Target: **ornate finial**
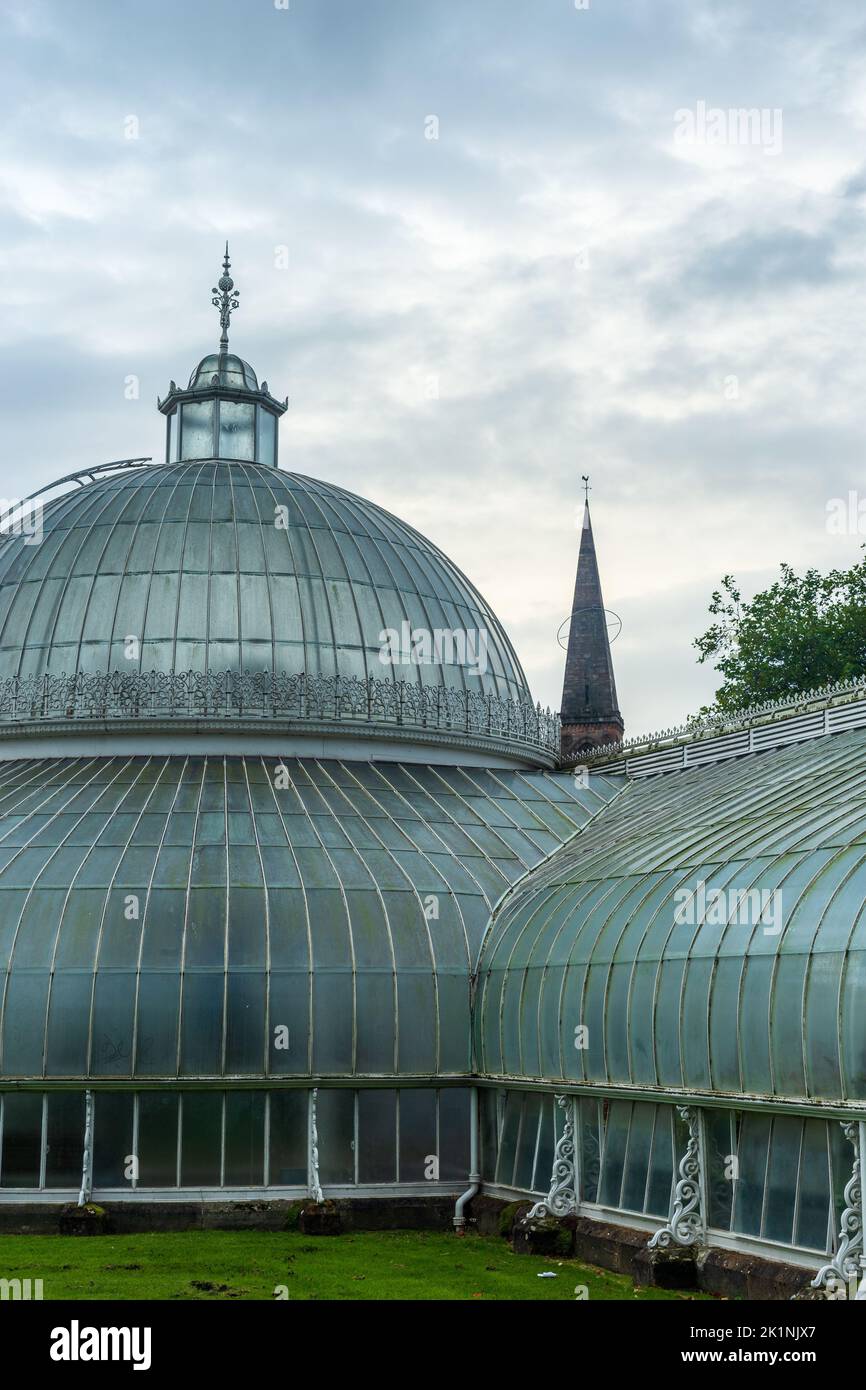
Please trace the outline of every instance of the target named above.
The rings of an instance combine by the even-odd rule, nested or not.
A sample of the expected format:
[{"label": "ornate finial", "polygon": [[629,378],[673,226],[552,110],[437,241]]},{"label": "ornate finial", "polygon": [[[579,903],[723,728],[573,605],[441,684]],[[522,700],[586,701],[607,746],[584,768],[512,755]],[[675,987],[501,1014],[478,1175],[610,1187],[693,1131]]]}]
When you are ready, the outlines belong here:
[{"label": "ornate finial", "polygon": [[212,305],[219,309],[221,330],[220,351],[226,351],[228,346],[228,332],[232,311],[238,308],[239,302],[239,294],[234,287],[234,282],[230,273],[230,264],[228,242],[226,242],[225,254],[223,264],[223,273],[219,280],[218,285],[212,288]]},{"label": "ornate finial", "polygon": [[589,475],[582,475],[582,480],[584,487],[586,504],[588,505],[588,495],[590,490]]}]

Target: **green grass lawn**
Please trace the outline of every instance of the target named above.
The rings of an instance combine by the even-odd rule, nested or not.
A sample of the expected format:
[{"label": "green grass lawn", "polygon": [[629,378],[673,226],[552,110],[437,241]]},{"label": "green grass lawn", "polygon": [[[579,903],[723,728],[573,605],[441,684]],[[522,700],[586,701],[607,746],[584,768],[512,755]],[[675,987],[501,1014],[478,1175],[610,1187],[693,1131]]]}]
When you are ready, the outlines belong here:
[{"label": "green grass lawn", "polygon": [[[589,1300],[660,1300],[699,1297],[634,1286],[628,1278],[579,1264],[573,1260],[514,1255],[505,1240],[472,1235],[462,1238],[443,1232],[356,1233],[333,1237],[308,1237],[295,1232],[194,1231],[147,1235],[79,1237],[41,1236],[0,1236],[0,1278],[42,1278],[45,1299],[273,1300],[277,1286],[286,1286],[288,1299],[313,1300],[575,1300],[575,1285],[587,1286]],[[543,1271],[552,1271],[556,1278],[538,1278]]]}]

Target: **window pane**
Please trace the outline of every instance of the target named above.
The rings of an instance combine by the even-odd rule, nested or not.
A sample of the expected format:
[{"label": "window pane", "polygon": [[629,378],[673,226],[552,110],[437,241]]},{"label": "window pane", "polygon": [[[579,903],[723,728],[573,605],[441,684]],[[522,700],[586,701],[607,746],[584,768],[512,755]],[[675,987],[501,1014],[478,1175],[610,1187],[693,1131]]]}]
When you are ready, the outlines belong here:
[{"label": "window pane", "polygon": [[358,1104],[359,1182],[382,1183],[396,1181],[396,1156],[397,1136],[396,1125],[397,1103],[396,1092],[392,1090],[359,1091]]},{"label": "window pane", "polygon": [[512,1091],[507,1093],[499,1147],[499,1158],[495,1180],[500,1184],[506,1186],[512,1186],[519,1123],[522,1111],[522,1098],[520,1094]]},{"label": "window pane", "polygon": [[[585,1202],[594,1203],[598,1200],[598,1189],[600,1170],[599,1101],[583,1098],[580,1102],[581,1181],[582,1189],[582,1198]],[[559,1136],[562,1121],[557,1118],[557,1133]]]},{"label": "window pane", "polygon": [[[399,1092],[400,1136],[400,1157],[399,1180],[403,1182],[417,1182],[428,1180],[428,1173],[436,1172],[429,1161],[436,1157],[436,1092],[432,1089],[406,1089]],[[495,1093],[487,1091],[487,1095],[495,1102]],[[492,1164],[488,1172],[492,1181]],[[489,1152],[485,1143],[485,1155]]]},{"label": "window pane", "polygon": [[213,401],[186,403],[182,407],[182,445],[181,456],[184,460],[188,459],[211,458],[213,454]]},{"label": "window pane", "polygon": [[785,1244],[791,1243],[793,1236],[794,1211],[803,1125],[802,1118],[791,1116],[776,1116],[773,1121],[771,1146],[767,1174],[767,1186],[763,1234],[765,1238]]},{"label": "window pane", "polygon": [[258,439],[257,462],[273,466],[276,462],[275,452],[276,448],[276,418],[268,411],[259,406],[257,413],[258,427]]},{"label": "window pane", "polygon": [[254,437],[254,404],[223,400],[220,403],[219,458],[251,461],[255,458]]},{"label": "window pane", "polygon": [[95,1188],[131,1186],[131,1179],[126,1177],[127,1158],[132,1155],[134,1096],[130,1093],[109,1093],[97,1093],[95,1099],[93,1169],[93,1184]]},{"label": "window pane", "polygon": [[211,1187],[220,1185],[222,1116],[222,1093],[183,1093],[182,1123],[181,1186]]},{"label": "window pane", "polygon": [[734,1148],[731,1131],[731,1114],[727,1111],[708,1109],[704,1115],[707,1161],[707,1181],[709,1200],[709,1225],[720,1230],[730,1230],[732,1200],[733,1196]]},{"label": "window pane", "polygon": [[737,1156],[739,1161],[732,1229],[742,1234],[760,1236],[763,1202],[765,1189],[768,1147],[771,1121],[768,1117],[747,1112],[743,1117]]},{"label": "window pane", "polygon": [[526,1190],[531,1190],[537,1141],[541,1096],[536,1093],[529,1093],[524,1096],[523,1115],[518,1144],[514,1183],[516,1187]]},{"label": "window pane", "polygon": [[623,1170],[630,1117],[631,1103],[613,1101],[610,1105],[609,1115],[605,1129],[605,1139],[599,1201],[603,1204],[616,1208],[620,1207]]},{"label": "window pane", "polygon": [[224,1185],[253,1186],[262,1185],[264,1180],[264,1126],[265,1092],[227,1092],[226,1097],[225,1136],[225,1166]]},{"label": "window pane", "polygon": [[307,1185],[307,1118],[308,1092],[304,1090],[286,1090],[270,1092],[270,1164],[269,1181],[272,1186]]},{"label": "window pane", "polygon": [[622,1204],[625,1209],[643,1213],[648,1178],[655,1106],[644,1103],[636,1102],[633,1109],[629,1131],[628,1145],[623,1187]]},{"label": "window pane", "polygon": [[317,1121],[320,1179],[322,1185],[354,1183],[354,1091],[341,1089],[319,1089],[317,1100]]},{"label": "window pane", "polygon": [[85,1103],[83,1093],[53,1093],[48,1096],[46,1170],[45,1187],[71,1187],[80,1188],[82,1176],[84,1120]]},{"label": "window pane", "polygon": [[[555,1128],[555,1111],[559,1110],[553,1096],[542,1096],[541,1118],[538,1147],[533,1184],[534,1191],[546,1194],[550,1189],[556,1139]],[[569,1099],[569,1106],[573,1108],[573,1102]]]},{"label": "window pane", "polygon": [[440,1177],[444,1180],[462,1179],[467,1176],[469,1167],[470,1093],[468,1089],[440,1090],[439,1100]]},{"label": "window pane", "polygon": [[804,1128],[800,1175],[800,1192],[796,1244],[822,1252],[826,1249],[830,1206],[830,1178],[827,1143],[827,1121],[806,1119]]},{"label": "window pane", "polygon": [[5,1187],[23,1187],[34,1188],[39,1186],[43,1098],[41,1094],[26,1093],[7,1094],[3,1097],[3,1139],[2,1162],[0,1166],[0,1182]]},{"label": "window pane", "polygon": [[139,1166],[139,1187],[175,1187],[177,1183],[177,1141],[178,1093],[165,1094],[145,1092],[139,1098],[138,1150]]}]

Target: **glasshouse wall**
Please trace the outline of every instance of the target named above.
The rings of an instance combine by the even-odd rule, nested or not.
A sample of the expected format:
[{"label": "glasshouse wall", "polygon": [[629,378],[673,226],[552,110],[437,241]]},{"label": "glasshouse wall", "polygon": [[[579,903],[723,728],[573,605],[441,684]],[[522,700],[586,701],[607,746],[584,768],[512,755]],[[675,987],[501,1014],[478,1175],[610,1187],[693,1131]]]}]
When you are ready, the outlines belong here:
[{"label": "glasshouse wall", "polygon": [[[481,1093],[482,1172],[487,1191],[543,1199],[550,1189],[555,1151],[569,1113],[574,1113],[575,1175],[579,1212],[587,1216],[658,1228],[665,1224],[674,1208],[680,1166],[691,1135],[677,1105],[591,1097],[576,1098],[573,1109],[557,1105],[553,1095],[540,1092],[484,1088]],[[835,1254],[845,1186],[852,1174],[853,1151],[838,1120],[786,1114],[707,1107],[700,1110],[700,1151],[707,1243],[740,1246],[761,1241],[769,1256],[783,1247],[786,1259],[800,1252],[812,1264],[817,1256]]]},{"label": "glasshouse wall", "polygon": [[[169,1190],[196,1194],[261,1189],[307,1193],[321,1184],[332,1195],[340,1190],[414,1185],[425,1191],[444,1183],[450,1192],[464,1184],[469,1165],[469,1091],[465,1088],[328,1088],[95,1091],[92,1095],[92,1152],[89,1179],[93,1196],[167,1196]],[[0,1200],[45,1194],[46,1199],[79,1190],[83,1177],[87,1123],[85,1091],[17,1091],[0,1093]]]}]

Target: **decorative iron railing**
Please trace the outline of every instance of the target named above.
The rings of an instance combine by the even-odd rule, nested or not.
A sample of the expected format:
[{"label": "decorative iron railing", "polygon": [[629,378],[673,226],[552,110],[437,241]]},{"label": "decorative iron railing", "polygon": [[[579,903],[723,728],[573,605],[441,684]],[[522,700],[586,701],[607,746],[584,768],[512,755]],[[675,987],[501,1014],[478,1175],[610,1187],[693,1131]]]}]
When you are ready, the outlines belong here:
[{"label": "decorative iron railing", "polygon": [[69,675],[0,679],[0,725],[19,725],[45,720],[99,720],[185,717],[199,719],[275,718],[287,721],[354,722],[480,735],[539,748],[556,755],[559,751],[560,723],[558,715],[531,703],[499,698],[494,695],[371,678],[233,672],[127,673],[116,671],[107,674],[83,673]]},{"label": "decorative iron railing", "polygon": [[581,763],[609,771],[612,765],[631,776],[646,776],[719,761],[866,726],[866,677],[855,681],[835,683],[776,701],[757,704],[738,713],[709,719],[600,747],[581,755]]}]

